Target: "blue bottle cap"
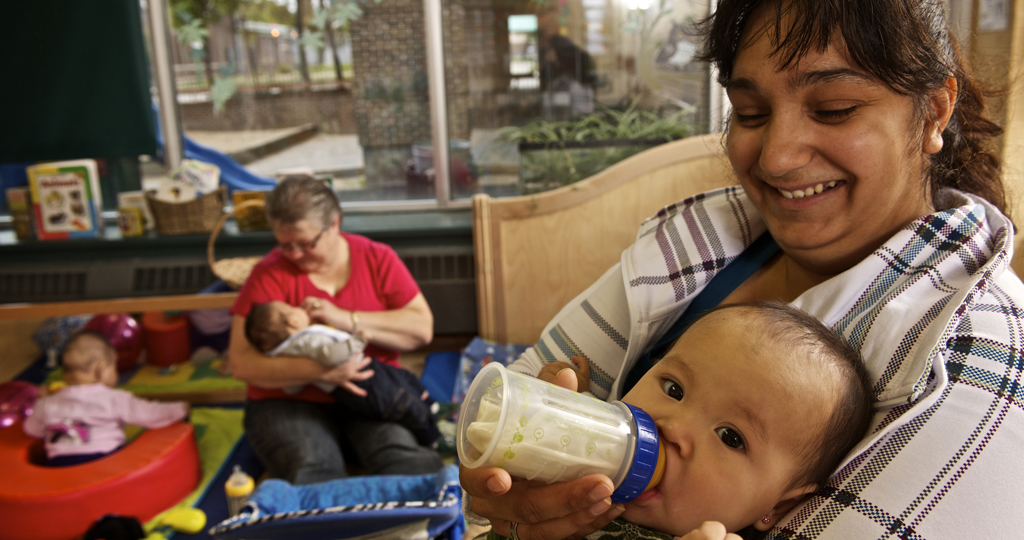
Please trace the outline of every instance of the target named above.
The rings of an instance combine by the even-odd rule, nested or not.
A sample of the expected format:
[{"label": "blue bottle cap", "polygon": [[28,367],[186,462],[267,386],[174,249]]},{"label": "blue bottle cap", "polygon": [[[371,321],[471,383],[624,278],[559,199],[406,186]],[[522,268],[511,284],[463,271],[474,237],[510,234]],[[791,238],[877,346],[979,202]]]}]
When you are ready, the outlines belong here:
[{"label": "blue bottle cap", "polygon": [[626,503],[631,501],[641,494],[648,486],[655,471],[659,455],[659,435],[653,419],[644,410],[625,403],[633,415],[637,428],[637,439],[633,462],[625,478],[617,489],[613,492],[611,499],[613,503]]}]

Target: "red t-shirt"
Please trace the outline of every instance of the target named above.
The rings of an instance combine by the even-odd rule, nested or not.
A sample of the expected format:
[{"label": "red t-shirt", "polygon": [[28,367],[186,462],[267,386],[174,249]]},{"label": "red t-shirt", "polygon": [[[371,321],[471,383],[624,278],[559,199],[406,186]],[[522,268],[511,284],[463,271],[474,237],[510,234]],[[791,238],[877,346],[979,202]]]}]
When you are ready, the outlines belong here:
[{"label": "red t-shirt", "polygon": [[[351,273],[347,282],[333,297],[313,284],[305,274],[275,248],[255,267],[229,312],[246,318],[254,304],[272,301],[283,301],[296,307],[307,297],[314,297],[330,301],[342,309],[366,312],[397,309],[406,306],[421,290],[402,261],[390,247],[362,236],[341,232],[343,237],[349,244]],[[324,402],[334,401],[329,394],[314,386],[308,385],[299,393],[290,395],[278,389],[269,389],[248,385],[248,399],[286,398]],[[399,352],[370,344],[365,352],[381,361],[398,367]]]}]

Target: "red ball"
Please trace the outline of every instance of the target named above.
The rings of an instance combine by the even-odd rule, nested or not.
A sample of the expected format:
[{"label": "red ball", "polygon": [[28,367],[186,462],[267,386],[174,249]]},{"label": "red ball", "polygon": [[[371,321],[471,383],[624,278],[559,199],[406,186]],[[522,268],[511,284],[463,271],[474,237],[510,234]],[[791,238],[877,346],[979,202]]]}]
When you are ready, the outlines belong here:
[{"label": "red ball", "polygon": [[104,335],[117,352],[118,356],[117,368],[120,373],[133,368],[137,362],[143,346],[142,329],[136,320],[127,314],[108,314],[95,316],[85,325],[84,329],[94,331]]}]

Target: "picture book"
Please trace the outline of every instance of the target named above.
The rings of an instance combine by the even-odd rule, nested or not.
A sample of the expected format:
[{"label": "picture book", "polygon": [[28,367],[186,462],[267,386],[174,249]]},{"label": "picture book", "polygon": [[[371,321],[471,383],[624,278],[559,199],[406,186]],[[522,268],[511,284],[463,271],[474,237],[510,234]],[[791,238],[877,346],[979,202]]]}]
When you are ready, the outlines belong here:
[{"label": "picture book", "polygon": [[142,217],[142,222],[145,230],[155,230],[155,221],[147,202],[143,191],[123,191],[118,194],[118,207],[137,207],[141,213]]},{"label": "picture book", "polygon": [[27,168],[31,192],[33,219],[35,223],[37,237],[41,240],[47,240],[98,236],[102,230],[101,201],[98,170],[95,160],[75,160],[38,164]]}]

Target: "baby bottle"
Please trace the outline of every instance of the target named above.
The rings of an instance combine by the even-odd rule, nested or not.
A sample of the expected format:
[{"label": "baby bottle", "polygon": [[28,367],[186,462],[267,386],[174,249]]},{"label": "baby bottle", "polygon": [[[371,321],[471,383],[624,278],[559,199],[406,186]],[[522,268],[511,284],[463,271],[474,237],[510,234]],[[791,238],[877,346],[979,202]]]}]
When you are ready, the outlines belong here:
[{"label": "baby bottle", "polygon": [[599,473],[609,477],[616,486],[611,498],[614,503],[627,503],[660,482],[664,467],[665,455],[655,424],[647,412],[619,401],[609,403],[565,389],[544,381],[508,370],[499,363],[492,362],[482,369],[471,384],[461,407],[456,439],[459,458],[466,467],[495,466],[505,469],[513,476],[550,483],[571,480],[590,474]]},{"label": "baby bottle", "polygon": [[234,516],[240,513],[247,501],[249,496],[254,489],[254,482],[253,478],[242,470],[239,465],[235,465],[232,473],[229,477],[225,484],[225,491],[227,498],[229,516]]}]

